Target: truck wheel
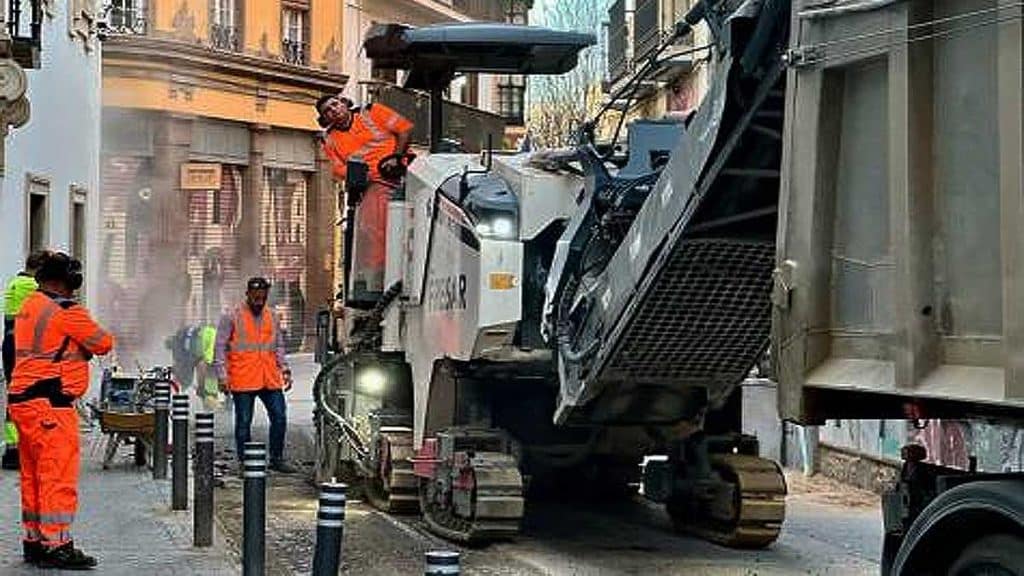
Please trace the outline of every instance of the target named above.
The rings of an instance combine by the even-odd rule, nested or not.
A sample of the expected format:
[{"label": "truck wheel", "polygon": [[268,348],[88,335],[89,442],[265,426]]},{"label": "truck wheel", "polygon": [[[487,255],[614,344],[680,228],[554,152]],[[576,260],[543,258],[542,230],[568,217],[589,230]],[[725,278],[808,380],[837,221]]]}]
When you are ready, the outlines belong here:
[{"label": "truck wheel", "polygon": [[949,572],[950,576],[1024,576],[1024,538],[1010,534],[995,534],[984,537],[969,545],[959,556],[953,564]]}]

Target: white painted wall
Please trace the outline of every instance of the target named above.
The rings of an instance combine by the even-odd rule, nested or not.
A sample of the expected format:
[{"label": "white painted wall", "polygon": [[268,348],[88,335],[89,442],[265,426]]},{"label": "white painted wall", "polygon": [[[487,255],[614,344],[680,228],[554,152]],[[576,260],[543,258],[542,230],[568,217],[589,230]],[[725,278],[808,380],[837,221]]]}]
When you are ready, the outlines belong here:
[{"label": "white painted wall", "polygon": [[61,0],[53,3],[53,17],[43,17],[41,69],[27,71],[31,118],[25,126],[11,131],[6,140],[6,163],[0,197],[0,278],[4,283],[23,266],[27,240],[27,174],[49,179],[49,243],[52,248],[67,250],[70,245],[71,185],[82,186],[88,191],[87,202],[86,299],[95,301],[99,247],[96,242],[99,225],[99,171],[101,84],[99,42],[93,39],[91,51],[86,51],[83,41],[70,37],[67,16],[68,2]]}]

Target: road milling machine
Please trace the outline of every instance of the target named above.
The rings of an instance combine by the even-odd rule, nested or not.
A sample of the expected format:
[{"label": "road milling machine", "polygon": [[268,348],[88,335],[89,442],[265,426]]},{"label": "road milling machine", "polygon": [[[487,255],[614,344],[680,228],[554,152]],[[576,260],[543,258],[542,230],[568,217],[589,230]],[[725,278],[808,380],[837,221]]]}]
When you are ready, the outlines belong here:
[{"label": "road milling machine", "polygon": [[[356,473],[365,480],[370,501],[387,512],[421,512],[431,530],[457,542],[481,542],[512,537],[519,531],[526,496],[553,486],[624,491],[642,481],[646,497],[665,504],[678,529],[733,547],[763,547],[777,539],[784,515],[785,479],[776,463],[759,457],[757,439],[741,434],[739,385],[767,350],[784,96],[781,58],[788,35],[789,1],[725,1],[697,3],[615,100],[631,100],[659,59],[703,21],[714,40],[705,50],[713,73],[710,90],[698,109],[684,121],[636,121],[627,127],[626,149],[594,142],[596,119],[582,127],[573,149],[535,153],[442,153],[442,90],[459,73],[562,74],[575,67],[579,51],[596,43],[592,35],[500,24],[462,24],[417,28],[389,25],[372,29],[363,47],[376,66],[408,70],[407,87],[431,92],[432,152],[411,162],[403,183],[389,202],[386,266],[380,272],[357,270],[359,238],[346,228],[345,339],[330,346],[315,386],[320,478]],[[358,222],[359,167],[349,164],[347,223]]]}]

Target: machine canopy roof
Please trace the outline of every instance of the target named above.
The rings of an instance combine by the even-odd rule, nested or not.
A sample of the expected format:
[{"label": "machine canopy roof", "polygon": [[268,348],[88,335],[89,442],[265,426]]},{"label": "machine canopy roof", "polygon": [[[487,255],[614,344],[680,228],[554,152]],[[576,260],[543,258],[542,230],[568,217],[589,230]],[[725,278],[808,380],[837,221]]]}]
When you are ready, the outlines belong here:
[{"label": "machine canopy roof", "polygon": [[597,43],[594,34],[558,31],[539,27],[494,23],[457,23],[414,28],[396,24],[379,24],[372,27],[364,42],[365,54],[380,68],[409,70],[406,88],[427,90],[443,88],[459,73],[532,74],[552,75],[566,73],[577,65],[579,51]]}]

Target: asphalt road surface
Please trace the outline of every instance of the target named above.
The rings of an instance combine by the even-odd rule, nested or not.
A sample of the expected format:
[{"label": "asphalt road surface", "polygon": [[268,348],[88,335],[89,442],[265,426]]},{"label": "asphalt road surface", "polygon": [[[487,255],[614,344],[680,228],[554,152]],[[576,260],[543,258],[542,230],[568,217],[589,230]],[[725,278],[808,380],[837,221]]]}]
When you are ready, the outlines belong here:
[{"label": "asphalt road surface", "polygon": [[[882,522],[877,497],[820,478],[809,479],[791,473],[786,522],[780,540],[764,551],[735,551],[672,532],[668,517],[660,507],[637,498],[610,502],[538,501],[529,504],[521,536],[514,541],[473,549],[455,546],[428,533],[418,516],[392,517],[381,513],[356,500],[350,500],[346,516],[343,571],[347,574],[372,575],[423,574],[423,553],[439,548],[461,552],[463,575],[617,575],[621,574],[778,575],[804,574],[877,575]],[[269,481],[267,543],[270,574],[309,573],[314,541],[316,493],[305,477],[273,475]],[[306,461],[312,423],[311,381],[316,369],[307,355],[292,359],[297,383],[289,397],[290,423],[289,445],[298,459]],[[240,485],[233,479],[218,494],[219,520],[237,547],[240,522]]]}]

